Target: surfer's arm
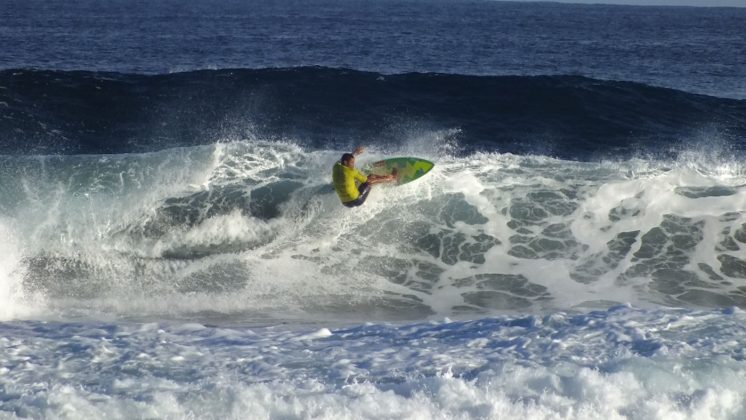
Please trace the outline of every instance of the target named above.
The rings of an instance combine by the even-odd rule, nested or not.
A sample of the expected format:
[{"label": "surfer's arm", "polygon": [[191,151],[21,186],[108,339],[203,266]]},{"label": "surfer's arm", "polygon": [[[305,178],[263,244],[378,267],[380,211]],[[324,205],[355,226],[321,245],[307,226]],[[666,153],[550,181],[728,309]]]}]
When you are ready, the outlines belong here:
[{"label": "surfer's arm", "polygon": [[396,181],[396,177],[393,175],[368,175],[367,180],[368,184],[372,185],[380,183]]},{"label": "surfer's arm", "polygon": [[359,183],[366,183],[366,182],[370,185],[378,184],[379,183],[386,182],[390,180],[390,176],[372,174],[367,176],[355,168],[352,173],[352,177]]},{"label": "surfer's arm", "polygon": [[[373,174],[366,176],[357,170],[354,175],[356,179],[360,182],[366,182],[370,185],[387,182],[392,182],[396,181],[396,175],[377,175]],[[361,154],[365,151],[365,147],[359,146],[354,149],[355,150],[351,153],[356,156]]]}]

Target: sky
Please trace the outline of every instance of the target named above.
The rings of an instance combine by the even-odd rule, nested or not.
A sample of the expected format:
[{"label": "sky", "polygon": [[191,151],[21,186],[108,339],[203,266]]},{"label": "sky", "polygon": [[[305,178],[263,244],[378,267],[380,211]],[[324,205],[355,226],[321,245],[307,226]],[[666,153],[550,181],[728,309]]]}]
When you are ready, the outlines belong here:
[{"label": "sky", "polygon": [[[640,5],[669,5],[692,6],[718,6],[741,7],[746,7],[746,0],[548,0],[566,3],[593,4],[617,4]],[[520,0],[523,1],[537,1],[535,0]]]}]

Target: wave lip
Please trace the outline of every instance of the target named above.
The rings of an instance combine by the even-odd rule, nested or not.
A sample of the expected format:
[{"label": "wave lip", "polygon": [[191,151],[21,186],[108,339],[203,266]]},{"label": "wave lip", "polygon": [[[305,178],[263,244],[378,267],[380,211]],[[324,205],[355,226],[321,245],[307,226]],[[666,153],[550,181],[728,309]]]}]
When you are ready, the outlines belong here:
[{"label": "wave lip", "polygon": [[477,150],[543,154],[575,159],[666,152],[713,133],[733,143],[734,152],[742,152],[746,130],[746,101],[711,97],[629,82],[605,81],[573,76],[474,76],[412,73],[393,75],[319,67],[300,67],[287,69],[237,70],[211,70],[151,76],[113,73],[12,70],[0,71],[0,104],[0,132],[3,136],[0,154],[84,154],[141,152],[186,145],[209,144],[226,137],[243,138],[248,131],[259,138],[292,139],[314,148],[348,145],[353,138],[360,142],[382,146],[400,144],[409,126],[433,130],[456,130],[462,154]]}]

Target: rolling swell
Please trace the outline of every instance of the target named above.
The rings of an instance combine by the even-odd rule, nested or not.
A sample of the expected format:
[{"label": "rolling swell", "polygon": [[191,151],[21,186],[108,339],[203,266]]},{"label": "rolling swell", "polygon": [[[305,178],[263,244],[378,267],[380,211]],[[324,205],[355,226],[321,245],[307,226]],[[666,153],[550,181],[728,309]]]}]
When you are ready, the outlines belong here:
[{"label": "rolling swell", "polygon": [[0,71],[0,154],[87,154],[145,152],[180,146],[208,144],[227,138],[246,138],[247,133],[260,138],[291,139],[313,149],[344,148],[353,143],[397,145],[415,130],[451,130],[462,154],[479,150],[550,155],[579,159],[676,151],[687,143],[712,133],[732,144],[733,152],[743,151],[746,134],[746,101],[711,97],[628,82],[596,80],[577,76],[474,76],[413,73],[394,75],[317,67],[303,67],[287,69],[200,71],[162,75],[26,70]]}]

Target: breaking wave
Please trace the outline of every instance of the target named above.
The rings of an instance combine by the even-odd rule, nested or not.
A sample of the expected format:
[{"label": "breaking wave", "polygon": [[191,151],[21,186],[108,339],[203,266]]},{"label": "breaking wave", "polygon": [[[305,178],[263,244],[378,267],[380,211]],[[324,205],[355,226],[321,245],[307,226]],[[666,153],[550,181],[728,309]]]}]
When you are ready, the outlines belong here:
[{"label": "breaking wave", "polygon": [[340,205],[329,183],[329,168],[344,150],[309,150],[296,144],[255,140],[168,149],[149,153],[108,155],[10,156],[0,158],[2,228],[14,238],[4,244],[13,263],[4,265],[7,289],[1,297],[19,311],[34,307],[47,314],[112,314],[116,316],[238,316],[253,319],[420,319],[424,317],[603,308],[626,302],[641,306],[746,307],[746,262],[741,254],[746,242],[746,173],[739,162],[711,161],[696,152],[675,161],[634,159],[597,162],[581,162],[538,156],[478,152],[464,157],[436,154],[448,140],[448,133],[432,132],[427,143],[418,137],[396,150],[371,149],[361,163],[396,154],[417,155],[437,162],[434,170],[424,178],[402,187],[377,187],[364,207],[353,211]]}]

